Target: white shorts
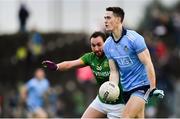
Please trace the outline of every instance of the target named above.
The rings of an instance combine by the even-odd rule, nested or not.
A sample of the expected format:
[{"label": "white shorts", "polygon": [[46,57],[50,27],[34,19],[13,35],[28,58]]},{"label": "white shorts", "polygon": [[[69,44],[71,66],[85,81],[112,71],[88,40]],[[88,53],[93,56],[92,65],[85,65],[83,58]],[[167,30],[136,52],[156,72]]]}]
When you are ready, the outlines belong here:
[{"label": "white shorts", "polygon": [[100,101],[97,95],[96,97],[90,105],[90,107],[91,107],[105,114],[107,114],[107,118],[113,119],[111,118],[115,119],[113,118],[118,118],[122,117],[122,113],[125,106],[124,104],[106,104]]}]

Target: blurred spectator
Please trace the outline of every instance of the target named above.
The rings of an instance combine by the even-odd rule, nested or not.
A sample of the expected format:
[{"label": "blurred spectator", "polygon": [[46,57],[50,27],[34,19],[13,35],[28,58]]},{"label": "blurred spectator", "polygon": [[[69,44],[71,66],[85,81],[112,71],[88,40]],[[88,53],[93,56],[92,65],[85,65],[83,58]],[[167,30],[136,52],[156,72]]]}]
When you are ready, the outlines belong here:
[{"label": "blurred spectator", "polygon": [[19,46],[16,52],[16,60],[18,61],[22,61],[26,59],[27,57],[27,51],[26,47],[22,46],[20,48]]},{"label": "blurred spectator", "polygon": [[52,118],[57,117],[57,108],[58,96],[56,88],[54,87],[55,88],[50,88],[47,93],[46,98],[46,108],[49,116],[48,117]]},{"label": "blurred spectator", "polygon": [[169,56],[168,58],[168,50],[166,44],[160,39],[158,39],[156,43],[156,48],[155,46],[156,53],[156,57],[158,60],[159,65],[162,66],[166,64],[168,60]]},{"label": "blurred spectator", "polygon": [[40,33],[35,30],[34,29],[29,39],[28,43],[28,47],[30,55],[30,60],[32,61],[36,61],[40,56],[41,58],[41,56],[43,53],[44,52],[43,47],[44,40],[41,35]]},{"label": "blurred spectator", "polygon": [[94,79],[94,76],[92,71],[90,67],[91,66],[85,66],[87,67],[78,68],[76,73],[78,74],[76,74],[77,76],[78,81],[83,82],[93,81],[91,80]]},{"label": "blurred spectator", "polygon": [[22,100],[25,100],[26,102],[26,103],[28,110],[28,117],[45,118],[47,117],[47,112],[45,111],[43,105],[44,107],[44,96],[47,91],[48,91],[49,87],[49,82],[45,77],[45,73],[43,69],[37,68],[39,69],[36,69],[35,73],[33,78],[28,81],[22,88],[21,91],[21,96]]},{"label": "blurred spectator", "polygon": [[[95,85],[94,85],[95,83],[93,79],[95,78],[92,70],[90,67],[91,66],[85,66],[87,67],[78,68],[76,71],[76,76],[78,80],[82,85],[81,89],[82,88],[84,92],[84,94],[88,94],[88,96],[86,96],[86,105],[89,105],[94,97],[95,97],[94,93],[94,89],[93,91],[90,87],[94,87],[95,89]],[[80,91],[78,94],[80,95]]]},{"label": "blurred spectator", "polygon": [[[76,118],[77,117],[81,117],[82,114],[86,108],[85,99],[84,93],[80,90],[76,88],[76,89],[73,93],[73,100],[75,103],[75,109],[74,110]],[[89,94],[87,91],[88,95],[91,95],[93,93]]]},{"label": "blurred spectator", "polygon": [[20,32],[24,33],[25,31],[26,33],[26,26],[27,20],[29,16],[29,12],[26,7],[25,4],[21,4],[20,7],[18,16],[19,20],[20,28]]}]

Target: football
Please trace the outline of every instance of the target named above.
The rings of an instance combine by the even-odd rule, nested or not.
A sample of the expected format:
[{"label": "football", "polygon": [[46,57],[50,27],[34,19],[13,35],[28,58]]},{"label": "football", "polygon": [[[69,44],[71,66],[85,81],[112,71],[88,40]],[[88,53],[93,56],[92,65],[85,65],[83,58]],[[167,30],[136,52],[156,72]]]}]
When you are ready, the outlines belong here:
[{"label": "football", "polygon": [[104,100],[104,101],[108,101],[112,102],[117,100],[120,93],[120,91],[118,85],[111,81],[107,81],[105,82],[100,86],[99,90],[99,94],[100,98]]}]

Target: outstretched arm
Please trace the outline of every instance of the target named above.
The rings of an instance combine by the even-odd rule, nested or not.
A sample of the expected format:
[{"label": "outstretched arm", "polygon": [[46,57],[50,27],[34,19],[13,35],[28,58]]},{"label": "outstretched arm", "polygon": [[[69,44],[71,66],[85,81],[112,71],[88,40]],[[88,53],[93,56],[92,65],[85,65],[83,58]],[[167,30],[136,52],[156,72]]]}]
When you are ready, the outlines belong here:
[{"label": "outstretched arm", "polygon": [[68,70],[75,67],[80,67],[85,65],[83,61],[80,59],[76,59],[78,60],[64,61],[62,62],[57,64],[51,61],[47,60],[42,62],[42,64],[46,67],[51,70],[56,70],[63,71]]},{"label": "outstretched arm", "polygon": [[75,67],[80,67],[85,65],[83,61],[80,59],[76,59],[78,60],[64,61],[62,62],[57,64],[58,69],[59,71],[63,71],[68,70]]}]

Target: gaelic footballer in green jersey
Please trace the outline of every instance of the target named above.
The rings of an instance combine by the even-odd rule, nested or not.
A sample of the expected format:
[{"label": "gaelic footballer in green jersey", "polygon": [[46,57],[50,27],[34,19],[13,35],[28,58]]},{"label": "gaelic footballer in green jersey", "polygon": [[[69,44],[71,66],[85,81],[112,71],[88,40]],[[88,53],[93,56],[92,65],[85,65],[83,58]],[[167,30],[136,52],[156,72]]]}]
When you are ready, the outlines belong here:
[{"label": "gaelic footballer in green jersey", "polygon": [[[101,84],[109,80],[109,72],[110,70],[107,58],[105,56],[103,50],[103,45],[106,38],[104,33],[100,32],[95,32],[91,35],[90,39],[92,52],[88,53],[86,53],[81,57],[79,59],[68,61],[66,61],[56,64],[54,62],[50,61],[43,61],[43,64],[48,68],[52,70],[64,71],[72,68],[75,67],[90,66],[95,76],[97,84],[100,87]],[[97,96],[89,106],[86,110],[82,116],[82,118],[102,118],[106,117],[111,118],[120,118],[122,114],[122,112],[124,108],[124,102],[122,97],[122,93],[121,93],[118,100],[114,102],[105,102]],[[120,90],[122,92],[121,84],[120,86],[119,84]]]}]

